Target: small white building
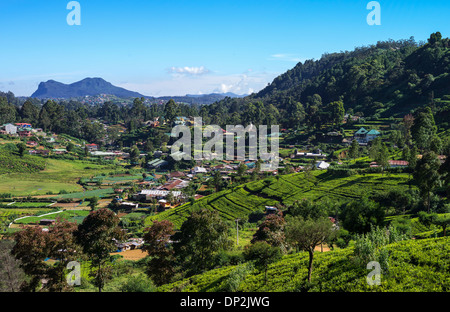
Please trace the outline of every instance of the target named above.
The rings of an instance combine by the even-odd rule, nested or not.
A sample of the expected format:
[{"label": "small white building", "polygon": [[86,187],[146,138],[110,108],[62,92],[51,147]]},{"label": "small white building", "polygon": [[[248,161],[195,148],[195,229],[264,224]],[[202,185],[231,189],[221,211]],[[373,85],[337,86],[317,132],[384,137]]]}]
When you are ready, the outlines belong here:
[{"label": "small white building", "polygon": [[203,174],[207,173],[207,171],[204,167],[200,167],[196,166],[196,168],[195,166],[191,172],[194,174]]},{"label": "small white building", "polygon": [[8,134],[16,134],[18,129],[18,127],[10,123],[3,125],[4,129],[7,135]]},{"label": "small white building", "polygon": [[320,161],[316,163],[316,165],[317,169],[321,169],[322,170],[327,169],[330,165],[330,164],[324,161]]}]

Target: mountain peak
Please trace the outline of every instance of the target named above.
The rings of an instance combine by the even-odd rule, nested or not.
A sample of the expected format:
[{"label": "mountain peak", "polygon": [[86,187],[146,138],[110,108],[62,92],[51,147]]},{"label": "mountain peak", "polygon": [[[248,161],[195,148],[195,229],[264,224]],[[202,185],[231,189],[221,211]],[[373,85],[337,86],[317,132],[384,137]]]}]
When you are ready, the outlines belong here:
[{"label": "mountain peak", "polygon": [[66,84],[52,80],[40,83],[37,90],[30,97],[43,99],[44,98],[68,98],[88,96],[95,96],[101,94],[108,94],[123,98],[130,97],[144,97],[140,93],[127,90],[113,85],[102,78],[97,77],[93,78],[85,78],[77,82],[70,84]]}]

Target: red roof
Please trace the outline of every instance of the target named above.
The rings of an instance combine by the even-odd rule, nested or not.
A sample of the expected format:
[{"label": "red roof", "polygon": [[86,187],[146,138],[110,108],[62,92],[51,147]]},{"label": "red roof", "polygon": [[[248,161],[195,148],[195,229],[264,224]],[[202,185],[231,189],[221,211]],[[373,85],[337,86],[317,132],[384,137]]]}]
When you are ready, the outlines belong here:
[{"label": "red roof", "polygon": [[176,177],[184,177],[185,175],[185,173],[178,171],[174,171],[176,172],[169,173],[169,177],[173,178]]},{"label": "red roof", "polygon": [[176,180],[174,181],[169,184],[164,186],[163,188],[169,191],[177,186],[184,181],[182,180]]},{"label": "red roof", "polygon": [[408,166],[409,164],[409,162],[401,160],[389,160],[389,164],[392,166]]}]

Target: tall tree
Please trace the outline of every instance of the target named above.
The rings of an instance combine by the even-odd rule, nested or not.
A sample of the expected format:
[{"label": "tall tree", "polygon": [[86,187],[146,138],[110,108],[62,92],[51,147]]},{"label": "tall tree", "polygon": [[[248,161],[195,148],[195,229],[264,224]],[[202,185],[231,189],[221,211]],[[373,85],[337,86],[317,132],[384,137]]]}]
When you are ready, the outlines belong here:
[{"label": "tall tree", "polygon": [[25,122],[33,124],[33,125],[37,123],[37,121],[39,113],[39,107],[33,103],[30,99],[27,99],[24,103],[20,109],[20,116],[22,120],[22,122]]},{"label": "tall tree", "polygon": [[130,160],[131,164],[137,164],[139,162],[140,152],[137,146],[135,145],[131,148],[130,153]]},{"label": "tall tree", "polygon": [[434,152],[426,152],[417,162],[414,172],[413,176],[417,183],[419,187],[420,193],[427,207],[428,213],[430,213],[431,205],[431,194],[436,187],[440,185],[440,173],[439,175],[440,162],[437,156]]},{"label": "tall tree", "polygon": [[342,101],[335,101],[328,104],[328,109],[331,114],[331,119],[335,126],[337,128],[344,118],[345,113],[344,104]]},{"label": "tall tree", "polygon": [[41,227],[35,227],[27,226],[22,230],[14,234],[14,239],[16,243],[11,252],[16,259],[20,261],[20,267],[29,278],[21,286],[21,290],[35,292],[40,284],[41,280],[47,277],[47,271],[48,267],[44,261],[48,254],[47,242],[48,238],[48,233],[44,231]]},{"label": "tall tree", "polygon": [[342,211],[340,215],[341,222],[344,228],[350,232],[359,234],[366,233],[370,231],[372,226],[379,226],[383,225],[384,220],[385,216],[385,212],[383,208],[377,203],[365,197],[357,200],[354,200],[346,204]]},{"label": "tall tree", "polygon": [[424,150],[429,150],[431,141],[435,137],[437,129],[432,111],[429,107],[425,107],[424,109],[420,110],[415,114],[414,119],[414,123],[412,127],[411,126],[411,131],[412,137],[418,148]]},{"label": "tall tree", "polygon": [[110,252],[117,249],[116,242],[120,242],[124,236],[122,229],[118,226],[120,219],[110,210],[106,208],[102,208],[95,211],[91,211],[89,214],[78,227],[74,234],[77,243],[81,246],[83,251],[87,256],[91,262],[92,271],[90,275],[94,277],[94,283],[98,288],[99,292],[101,292],[106,282],[111,276],[111,272],[107,264],[110,258]]},{"label": "tall tree", "polygon": [[228,228],[219,215],[217,211],[213,211],[206,209],[195,210],[182,225],[179,232],[174,235],[174,246],[175,254],[183,267],[187,270],[188,274],[196,274],[212,267],[215,254],[220,250],[230,248],[232,244],[228,237]]},{"label": "tall tree", "polygon": [[380,147],[379,151],[375,160],[377,163],[383,170],[389,167],[389,152],[387,147],[386,144],[382,143]]},{"label": "tall tree", "polygon": [[65,221],[59,219],[56,224],[50,227],[47,244],[48,252],[47,256],[57,260],[48,270],[48,281],[46,287],[49,291],[57,291],[59,292],[72,290],[72,287],[67,284],[66,275],[66,269],[69,262],[79,259],[81,248],[76,243],[73,234],[77,227],[77,223]]},{"label": "tall tree", "polygon": [[174,252],[170,242],[171,236],[175,233],[173,224],[167,220],[161,221],[154,221],[151,227],[146,229],[143,236],[144,242],[142,250],[147,252],[150,257],[146,271],[148,275],[154,282],[157,286],[169,283],[175,272],[175,261]]},{"label": "tall tree", "polygon": [[16,292],[20,291],[20,287],[24,280],[24,273],[20,266],[20,261],[16,259],[11,253],[14,243],[12,240],[1,239],[0,242],[0,292]]},{"label": "tall tree", "polygon": [[281,251],[286,251],[285,240],[285,235],[284,230],[285,222],[284,218],[281,213],[275,214],[268,215],[262,223],[258,227],[258,229],[253,236],[251,243],[253,244],[259,241],[266,241],[269,245],[280,248]]},{"label": "tall tree", "polygon": [[354,159],[358,157],[359,155],[359,143],[355,140],[353,140],[349,150],[349,157],[352,159]]},{"label": "tall tree", "polygon": [[169,124],[169,125],[174,121],[178,114],[179,109],[178,106],[173,99],[171,99],[165,104],[164,111],[165,116],[164,114],[165,119]]},{"label": "tall tree", "polygon": [[267,274],[268,266],[272,263],[282,258],[282,254],[279,247],[275,247],[270,245],[264,241],[258,241],[246,247],[244,251],[244,258],[248,261],[253,261],[256,268],[261,271],[264,271],[264,278],[265,284],[267,281]]},{"label": "tall tree", "polygon": [[8,102],[7,97],[1,96],[0,97],[0,124],[13,123],[16,121],[17,117],[17,112],[14,106]]},{"label": "tall tree", "polygon": [[311,282],[311,279],[313,267],[314,254],[315,248],[327,240],[332,233],[333,230],[332,223],[327,217],[323,217],[316,220],[309,219],[305,219],[301,217],[294,217],[289,219],[286,225],[286,237],[293,247],[299,248],[300,250],[307,251],[309,255],[308,274],[308,281]]}]

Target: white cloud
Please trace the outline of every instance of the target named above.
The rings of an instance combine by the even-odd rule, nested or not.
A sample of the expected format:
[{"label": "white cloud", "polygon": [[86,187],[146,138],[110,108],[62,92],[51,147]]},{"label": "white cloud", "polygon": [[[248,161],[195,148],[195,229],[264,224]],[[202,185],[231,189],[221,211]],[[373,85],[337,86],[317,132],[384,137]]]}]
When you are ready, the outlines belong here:
[{"label": "white cloud", "polygon": [[296,63],[305,61],[301,58],[293,54],[279,53],[277,54],[272,54],[269,59],[270,60],[278,60],[283,61],[296,62]]},{"label": "white cloud", "polygon": [[173,74],[188,75],[192,75],[194,76],[208,74],[210,71],[206,68],[204,66],[196,67],[190,67],[184,66],[186,67],[171,67],[169,70],[169,72]]},{"label": "white cloud", "polygon": [[130,80],[128,83],[117,83],[118,86],[149,96],[182,96],[188,94],[197,94],[224,93],[231,92],[239,95],[250,94],[263,88],[276,77],[279,73],[258,72],[254,71],[250,73],[240,74],[215,74],[194,76],[190,75],[172,75],[167,79],[156,79],[135,82]]},{"label": "white cloud", "polygon": [[221,93],[226,93],[230,91],[233,87],[233,85],[229,85],[225,84],[222,83],[218,89],[215,89]]}]

